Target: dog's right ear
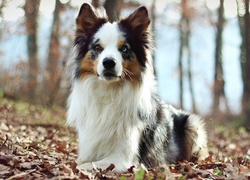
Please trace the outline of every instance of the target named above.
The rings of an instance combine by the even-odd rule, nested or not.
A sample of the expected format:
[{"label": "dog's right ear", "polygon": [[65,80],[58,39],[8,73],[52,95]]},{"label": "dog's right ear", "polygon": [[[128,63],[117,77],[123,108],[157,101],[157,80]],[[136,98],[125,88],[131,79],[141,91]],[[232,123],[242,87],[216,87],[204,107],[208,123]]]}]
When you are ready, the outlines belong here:
[{"label": "dog's right ear", "polygon": [[143,6],[142,6],[137,9],[130,15],[126,18],[121,20],[120,22],[123,26],[128,27],[129,27],[131,33],[132,33],[137,36],[139,36],[147,32],[150,21],[147,9]]},{"label": "dog's right ear", "polygon": [[100,26],[106,22],[107,22],[107,19],[103,17],[104,18],[98,17],[97,13],[93,8],[93,7],[86,3],[84,3],[81,7],[77,18],[76,21],[77,29],[77,33],[82,33],[88,35],[94,31]]}]

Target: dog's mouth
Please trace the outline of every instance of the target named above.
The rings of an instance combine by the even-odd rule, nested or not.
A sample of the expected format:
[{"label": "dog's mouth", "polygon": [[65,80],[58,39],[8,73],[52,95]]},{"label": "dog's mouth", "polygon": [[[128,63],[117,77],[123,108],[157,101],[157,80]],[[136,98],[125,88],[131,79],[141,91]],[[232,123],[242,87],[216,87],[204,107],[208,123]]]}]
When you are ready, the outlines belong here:
[{"label": "dog's mouth", "polygon": [[109,81],[116,81],[120,80],[121,76],[117,75],[117,73],[115,71],[105,70],[101,75],[97,74],[97,76],[101,79],[103,79]]}]

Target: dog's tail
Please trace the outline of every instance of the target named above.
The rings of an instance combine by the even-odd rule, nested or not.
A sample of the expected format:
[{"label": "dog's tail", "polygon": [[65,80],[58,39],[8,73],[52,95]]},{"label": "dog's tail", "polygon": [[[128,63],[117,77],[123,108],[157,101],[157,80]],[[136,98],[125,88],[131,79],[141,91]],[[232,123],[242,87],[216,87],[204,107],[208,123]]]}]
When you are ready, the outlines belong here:
[{"label": "dog's tail", "polygon": [[178,159],[176,160],[189,160],[194,157],[198,158],[198,160],[202,160],[208,157],[207,140],[207,134],[205,129],[205,125],[203,121],[199,116],[192,114],[188,114],[184,112],[179,113],[181,114],[175,114],[173,115],[174,123],[174,135],[175,141],[177,144],[179,151]]}]

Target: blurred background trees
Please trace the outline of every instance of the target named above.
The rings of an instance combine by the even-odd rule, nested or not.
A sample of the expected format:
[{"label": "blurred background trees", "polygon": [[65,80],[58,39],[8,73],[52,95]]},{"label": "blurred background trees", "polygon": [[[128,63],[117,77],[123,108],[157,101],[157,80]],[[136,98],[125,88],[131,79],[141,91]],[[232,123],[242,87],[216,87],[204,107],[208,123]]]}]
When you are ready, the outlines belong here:
[{"label": "blurred background trees", "polygon": [[[181,0],[177,1],[169,0],[165,1],[161,0],[148,1],[136,0],[94,0],[85,2],[91,3],[95,7],[104,6],[111,21],[118,20],[120,16],[125,16],[139,6],[144,5],[148,8],[151,19],[151,31],[154,37],[155,50],[152,54],[154,61],[160,95],[165,101],[183,109],[223,119],[231,119],[235,117],[243,124],[250,126],[250,31],[249,0]],[[5,97],[27,101],[48,106],[57,105],[65,106],[65,101],[70,88],[69,71],[66,67],[66,62],[72,59],[75,18],[82,3],[76,0],[0,0],[0,42],[1,46],[0,53],[0,90]]]},{"label": "blurred background trees", "polygon": [[249,128],[250,126],[250,28],[249,26],[250,22],[249,7],[249,0],[237,0],[237,5],[238,19],[241,37],[242,37],[242,41],[240,49],[241,49],[240,62],[241,62],[242,78],[243,86],[242,105],[242,112],[244,115],[246,120],[245,123]]},{"label": "blurred background trees", "polygon": [[51,105],[54,103],[54,99],[58,91],[61,78],[61,71],[62,67],[59,62],[60,54],[60,48],[59,50],[60,43],[59,38],[60,40],[60,28],[61,24],[60,19],[60,14],[63,10],[63,4],[59,1],[61,0],[56,0],[55,3],[55,7],[53,15],[52,25],[51,30],[48,51],[48,55],[44,77],[44,81],[43,88],[46,95],[45,99],[44,97],[45,102],[43,102],[47,105]]},{"label": "blurred background trees", "polygon": [[216,31],[215,44],[215,54],[214,58],[215,62],[214,71],[214,75],[213,94],[213,110],[212,112],[216,114],[219,110],[220,101],[223,99],[226,107],[226,110],[228,110],[228,107],[225,92],[225,84],[223,66],[223,58],[222,54],[223,46],[223,32],[225,20],[224,15],[224,0],[220,0],[219,9],[218,7],[217,14],[218,12],[217,22],[215,22]]},{"label": "blurred background trees", "polygon": [[37,75],[39,70],[38,63],[38,53],[37,36],[38,14],[39,12],[40,0],[26,0],[25,3],[24,7],[25,17],[25,23],[27,36],[27,40],[28,60],[28,75],[27,86],[30,87],[34,87],[32,88],[28,88],[27,93],[27,97],[30,102],[35,103],[36,96],[37,94]]}]

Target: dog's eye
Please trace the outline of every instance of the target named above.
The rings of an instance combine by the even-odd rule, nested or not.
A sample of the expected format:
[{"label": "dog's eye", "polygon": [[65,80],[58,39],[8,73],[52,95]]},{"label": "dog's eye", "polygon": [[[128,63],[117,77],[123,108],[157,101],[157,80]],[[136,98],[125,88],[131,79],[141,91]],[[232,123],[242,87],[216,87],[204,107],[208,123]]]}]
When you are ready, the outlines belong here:
[{"label": "dog's eye", "polygon": [[123,45],[120,49],[121,52],[123,53],[127,53],[129,49],[127,45]]},{"label": "dog's eye", "polygon": [[98,44],[96,44],[93,46],[93,50],[99,52],[100,52],[104,49]]}]

